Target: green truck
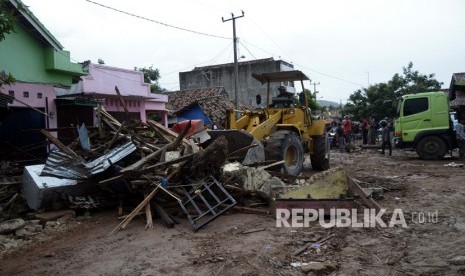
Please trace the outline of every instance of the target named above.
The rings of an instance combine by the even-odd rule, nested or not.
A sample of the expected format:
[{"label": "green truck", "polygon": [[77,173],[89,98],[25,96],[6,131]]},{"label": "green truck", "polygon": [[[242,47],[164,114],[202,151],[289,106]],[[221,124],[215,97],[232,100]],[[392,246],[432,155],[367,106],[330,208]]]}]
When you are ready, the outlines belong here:
[{"label": "green truck", "polygon": [[442,92],[426,92],[424,93],[411,94],[402,96],[398,104],[397,115],[395,122],[395,138],[394,142],[396,147],[406,150],[415,150],[421,159],[432,160],[442,159],[447,152],[457,147],[456,137],[452,119],[451,121],[449,100],[446,94]]}]

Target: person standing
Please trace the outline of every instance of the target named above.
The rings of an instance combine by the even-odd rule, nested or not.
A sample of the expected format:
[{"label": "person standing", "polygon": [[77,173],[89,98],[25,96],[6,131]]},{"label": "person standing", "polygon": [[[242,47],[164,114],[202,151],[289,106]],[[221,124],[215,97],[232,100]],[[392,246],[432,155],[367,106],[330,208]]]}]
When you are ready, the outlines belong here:
[{"label": "person standing", "polygon": [[369,144],[376,144],[376,137],[377,133],[376,128],[376,121],[374,117],[372,117],[370,118],[369,127]]},{"label": "person standing", "polygon": [[456,136],[458,145],[459,153],[459,157],[460,161],[465,161],[465,118],[463,117],[461,117],[458,122],[456,126]]},{"label": "person standing", "polygon": [[364,118],[363,117],[361,124],[360,128],[361,128],[362,133],[362,137],[363,145],[366,145],[368,142],[368,135],[369,125],[368,121]]},{"label": "person standing", "polygon": [[338,148],[340,152],[342,152],[344,151],[345,143],[344,130],[341,123],[338,123],[336,129],[336,137],[338,145]]},{"label": "person standing", "polygon": [[351,139],[352,127],[352,123],[348,115],[347,114],[344,118],[343,122],[343,126],[342,124],[344,130],[345,142],[350,145]]},{"label": "person standing", "polygon": [[387,122],[388,121],[382,120],[380,123],[380,124],[382,128],[382,150],[381,154],[385,155],[385,150],[386,146],[388,146],[389,152],[390,157],[392,154],[391,134],[391,130]]}]

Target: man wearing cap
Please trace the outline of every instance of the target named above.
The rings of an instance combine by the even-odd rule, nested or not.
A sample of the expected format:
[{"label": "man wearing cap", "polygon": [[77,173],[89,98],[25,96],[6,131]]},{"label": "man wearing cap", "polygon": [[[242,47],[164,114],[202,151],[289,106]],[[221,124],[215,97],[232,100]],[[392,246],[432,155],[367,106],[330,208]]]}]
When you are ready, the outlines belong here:
[{"label": "man wearing cap", "polygon": [[292,101],[284,103],[280,102],[282,101],[273,102],[271,106],[273,107],[277,106],[286,107],[288,106],[293,107],[294,101],[293,97],[293,93],[291,93],[287,92],[285,86],[282,86],[282,85],[278,88],[279,94],[276,98],[277,99],[288,99]]},{"label": "man wearing cap", "polygon": [[287,92],[285,86],[280,86],[278,89],[279,93],[278,98],[290,98],[292,94]]}]

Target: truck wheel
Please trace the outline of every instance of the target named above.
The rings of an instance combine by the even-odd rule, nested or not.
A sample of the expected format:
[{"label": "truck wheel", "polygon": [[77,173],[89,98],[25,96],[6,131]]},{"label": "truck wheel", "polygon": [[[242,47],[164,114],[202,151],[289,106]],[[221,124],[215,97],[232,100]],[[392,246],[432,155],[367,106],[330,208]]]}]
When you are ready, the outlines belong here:
[{"label": "truck wheel", "polygon": [[265,154],[266,160],[274,160],[279,161],[283,160],[285,161],[282,167],[287,174],[294,175],[299,175],[303,168],[304,155],[302,143],[293,131],[281,130],[270,134],[270,138],[267,143],[265,147]]},{"label": "truck wheel", "polygon": [[447,147],[445,142],[440,138],[436,136],[429,136],[422,138],[417,144],[415,148],[417,153],[420,157],[421,159],[430,160],[437,160],[442,159],[445,155],[447,151]]},{"label": "truck wheel", "polygon": [[326,136],[312,136],[313,144],[313,152],[310,156],[311,164],[313,169],[316,170],[321,170],[319,171],[327,170],[330,168],[329,159],[329,149],[327,148],[328,142]]}]

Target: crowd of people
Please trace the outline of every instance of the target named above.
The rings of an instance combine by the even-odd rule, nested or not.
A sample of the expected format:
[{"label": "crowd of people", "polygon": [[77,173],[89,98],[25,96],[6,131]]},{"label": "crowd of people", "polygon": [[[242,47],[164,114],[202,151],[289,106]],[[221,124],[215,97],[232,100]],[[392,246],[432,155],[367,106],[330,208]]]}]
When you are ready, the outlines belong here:
[{"label": "crowd of people", "polygon": [[355,139],[361,135],[362,143],[364,145],[381,143],[382,147],[381,154],[385,154],[386,148],[391,156],[392,154],[392,134],[394,130],[394,127],[392,119],[386,118],[382,120],[378,121],[373,117],[367,118],[362,118],[358,124],[354,124],[348,115],[344,116],[344,117],[332,122],[328,129],[328,130],[334,134],[333,146],[337,146],[340,152],[344,152],[345,150],[350,149],[351,145]]},{"label": "crowd of people", "polygon": [[[370,145],[381,144],[381,149],[380,153],[384,155],[387,150],[391,156],[393,147],[392,142],[394,127],[393,120],[388,118],[377,121],[374,117],[366,118],[362,118],[359,123],[354,124],[347,114],[344,118],[340,118],[334,121],[328,126],[327,131],[334,135],[331,141],[333,147],[337,147],[340,152],[348,151],[355,139],[361,135],[362,145]],[[456,136],[459,152],[459,160],[465,161],[465,116],[458,119],[458,122],[455,127],[456,132]]]}]

